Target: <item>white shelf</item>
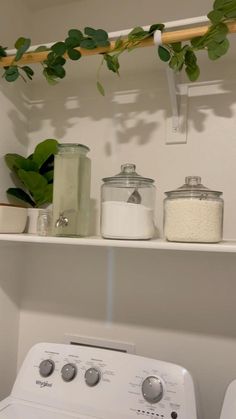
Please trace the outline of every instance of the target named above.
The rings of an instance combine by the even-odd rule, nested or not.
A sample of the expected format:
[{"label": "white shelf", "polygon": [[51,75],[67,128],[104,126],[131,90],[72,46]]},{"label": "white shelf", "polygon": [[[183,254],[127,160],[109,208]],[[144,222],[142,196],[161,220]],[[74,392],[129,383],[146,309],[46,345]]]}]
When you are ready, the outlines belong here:
[{"label": "white shelf", "polygon": [[0,234],[0,242],[7,242],[38,243],[62,245],[94,246],[101,247],[127,248],[150,249],[162,250],[210,252],[236,253],[236,240],[224,241],[220,243],[216,244],[188,243],[182,243],[168,242],[162,239],[156,239],[144,241],[122,240],[118,240],[104,239],[100,237],[75,238],[65,237],[48,237],[26,234]]}]

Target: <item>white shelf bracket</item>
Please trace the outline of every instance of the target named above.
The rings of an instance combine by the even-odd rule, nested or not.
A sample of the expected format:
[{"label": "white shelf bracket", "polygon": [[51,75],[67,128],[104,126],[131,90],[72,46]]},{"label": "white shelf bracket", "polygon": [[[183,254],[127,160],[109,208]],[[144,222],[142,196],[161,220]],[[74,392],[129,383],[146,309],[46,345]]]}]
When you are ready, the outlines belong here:
[{"label": "white shelf bracket", "polygon": [[169,92],[171,109],[172,115],[169,117],[167,117],[166,126],[166,144],[182,144],[187,143],[187,115],[188,93],[188,84],[180,84],[180,75],[177,75],[174,71],[167,67],[167,77]]}]

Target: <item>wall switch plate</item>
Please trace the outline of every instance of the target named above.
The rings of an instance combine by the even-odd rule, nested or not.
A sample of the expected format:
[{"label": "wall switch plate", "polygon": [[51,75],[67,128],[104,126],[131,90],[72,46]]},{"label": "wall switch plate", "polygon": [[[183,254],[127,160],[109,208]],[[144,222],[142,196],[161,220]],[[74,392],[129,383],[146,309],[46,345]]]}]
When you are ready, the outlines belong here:
[{"label": "wall switch plate", "polygon": [[136,347],[134,343],[119,341],[101,338],[95,337],[77,335],[69,334],[65,334],[63,343],[70,344],[84,346],[99,348],[104,349],[111,350],[133,354],[137,353],[136,352]]}]

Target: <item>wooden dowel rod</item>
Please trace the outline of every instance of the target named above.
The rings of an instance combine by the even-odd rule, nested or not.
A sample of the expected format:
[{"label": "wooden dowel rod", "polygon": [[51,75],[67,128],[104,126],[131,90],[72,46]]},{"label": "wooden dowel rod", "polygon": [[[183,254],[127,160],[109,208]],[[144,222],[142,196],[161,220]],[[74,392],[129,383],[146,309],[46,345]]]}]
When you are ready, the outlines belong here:
[{"label": "wooden dowel rod", "polygon": [[[194,38],[199,36],[203,36],[209,29],[209,25],[203,26],[175,31],[164,32],[162,35],[162,43],[166,44],[184,41],[190,40]],[[24,54],[21,60],[16,63],[21,65],[37,63],[45,61],[49,52],[45,51],[43,52],[33,52]],[[111,41],[110,47],[98,48],[91,50],[80,48],[75,48],[80,51],[83,56],[87,56],[99,54],[107,52],[107,53],[112,52],[115,46],[115,41]],[[12,64],[13,58],[11,55],[0,60],[0,67],[8,66]],[[140,43],[137,47],[142,47],[153,46],[154,44],[153,38],[147,38]],[[230,33],[236,33],[236,21],[227,23],[228,28]],[[65,53],[65,59],[67,56]]]}]

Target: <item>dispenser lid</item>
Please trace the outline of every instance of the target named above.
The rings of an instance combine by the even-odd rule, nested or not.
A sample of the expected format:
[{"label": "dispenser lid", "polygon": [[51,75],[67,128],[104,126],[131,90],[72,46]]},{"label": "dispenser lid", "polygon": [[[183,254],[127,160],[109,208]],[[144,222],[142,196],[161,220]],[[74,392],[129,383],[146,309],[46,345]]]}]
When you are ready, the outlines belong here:
[{"label": "dispenser lid", "polygon": [[110,177],[103,178],[102,180],[106,183],[110,182],[115,183],[119,182],[124,182],[125,184],[132,183],[132,184],[136,182],[139,184],[143,182],[144,183],[154,183],[154,179],[143,177],[136,172],[136,168],[135,164],[130,163],[126,163],[121,166],[121,172],[114,176]]},{"label": "dispenser lid", "polygon": [[174,190],[165,192],[166,195],[169,196],[175,195],[178,196],[182,193],[185,193],[191,195],[195,195],[199,196],[199,194],[202,194],[218,196],[222,195],[222,192],[212,190],[204,186],[201,182],[201,177],[197,176],[187,176],[185,179],[185,183],[180,187]]}]

